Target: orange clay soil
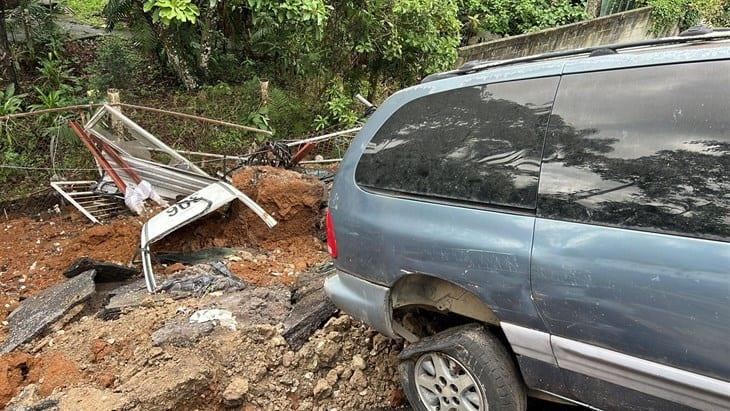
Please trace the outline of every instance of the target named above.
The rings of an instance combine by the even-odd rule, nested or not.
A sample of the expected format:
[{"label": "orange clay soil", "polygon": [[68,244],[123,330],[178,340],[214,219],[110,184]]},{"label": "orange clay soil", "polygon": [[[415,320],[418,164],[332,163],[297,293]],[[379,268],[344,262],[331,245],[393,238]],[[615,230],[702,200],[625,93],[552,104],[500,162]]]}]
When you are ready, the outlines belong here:
[{"label": "orange clay soil", "polygon": [[[290,284],[296,279],[296,273],[326,261],[327,257],[323,244],[315,237],[320,229],[321,209],[325,196],[324,185],[317,180],[292,171],[266,167],[244,169],[233,176],[234,184],[258,203],[280,222],[274,229],[267,228],[258,217],[240,202],[234,202],[225,213],[215,213],[175,232],[153,247],[155,251],[190,251],[213,247],[242,247],[253,248],[253,258],[234,258],[229,265],[232,271],[249,282],[260,284],[275,282]],[[0,320],[5,319],[21,300],[64,279],[62,272],[78,258],[85,257],[127,265],[134,258],[138,248],[141,227],[151,215],[120,217],[104,225],[93,225],[70,206],[60,215],[46,215],[44,219],[24,217],[0,222]]]},{"label": "orange clay soil", "polygon": [[59,352],[53,351],[38,357],[34,357],[22,352],[13,352],[0,357],[0,404],[4,405],[19,392],[20,387],[33,383],[38,384],[39,392],[41,396],[49,396],[57,387],[67,387],[81,381],[82,375],[74,363]]}]

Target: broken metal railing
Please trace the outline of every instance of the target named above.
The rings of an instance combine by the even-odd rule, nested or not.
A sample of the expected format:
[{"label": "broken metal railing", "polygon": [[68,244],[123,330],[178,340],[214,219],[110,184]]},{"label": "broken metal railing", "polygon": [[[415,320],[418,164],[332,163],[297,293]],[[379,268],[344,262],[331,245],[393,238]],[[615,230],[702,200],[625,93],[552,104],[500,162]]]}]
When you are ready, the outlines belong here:
[{"label": "broken metal railing", "polygon": [[[134,133],[130,133],[141,147],[156,147],[186,166],[187,170],[205,176],[209,176],[205,172],[179,153],[165,144],[139,125],[109,105],[104,105],[89,121],[83,128],[88,132],[106,140],[106,136],[93,128],[101,121],[105,113],[120,122],[126,127]],[[121,139],[124,136],[117,136]]]},{"label": "broken metal railing", "polygon": [[218,181],[185,198],[153,217],[143,226],[140,239],[140,246],[143,270],[148,291],[152,294],[158,289],[152,268],[152,263],[150,245],[178,229],[211,213],[229,203],[237,199],[242,202],[258,216],[262,219],[269,228],[273,228],[278,222],[255,202],[243,193],[228,183]]},{"label": "broken metal railing", "polygon": [[314,144],[313,148],[308,154],[309,160],[302,160],[297,163],[304,165],[311,164],[318,164],[335,163],[341,161],[344,154],[352,141],[362,127],[354,127],[348,129],[294,141],[287,142],[286,144],[291,147],[303,147],[308,144]]},{"label": "broken metal railing", "polygon": [[60,181],[58,182],[51,182],[51,187],[64,197],[64,199],[76,208],[91,221],[96,224],[100,224],[105,220],[115,216],[125,211],[124,203],[123,199],[112,195],[101,192],[96,181]]}]

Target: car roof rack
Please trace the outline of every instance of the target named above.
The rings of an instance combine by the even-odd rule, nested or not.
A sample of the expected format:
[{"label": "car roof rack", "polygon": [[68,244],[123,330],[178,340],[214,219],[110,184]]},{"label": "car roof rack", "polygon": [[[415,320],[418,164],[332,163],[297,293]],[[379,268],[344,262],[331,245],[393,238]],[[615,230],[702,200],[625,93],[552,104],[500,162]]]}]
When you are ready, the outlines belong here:
[{"label": "car roof rack", "polygon": [[695,26],[682,32],[676,36],[631,42],[587,47],[562,51],[551,52],[510,59],[493,61],[487,60],[470,61],[454,70],[430,75],[424,78],[421,83],[484,71],[493,68],[516,64],[584,55],[590,56],[599,56],[618,53],[620,49],[631,49],[665,45],[717,40],[730,39],[730,28],[717,28],[713,29],[706,26]]}]

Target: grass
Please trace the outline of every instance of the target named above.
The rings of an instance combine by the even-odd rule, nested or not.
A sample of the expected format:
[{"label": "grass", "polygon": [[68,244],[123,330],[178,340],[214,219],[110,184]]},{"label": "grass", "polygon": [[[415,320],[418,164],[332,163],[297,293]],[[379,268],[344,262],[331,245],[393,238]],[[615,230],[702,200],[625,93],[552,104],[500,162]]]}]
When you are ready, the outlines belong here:
[{"label": "grass", "polygon": [[72,10],[74,19],[79,22],[98,27],[101,27],[105,25],[105,21],[102,16],[102,12],[107,0],[66,0],[65,3],[68,8]]}]

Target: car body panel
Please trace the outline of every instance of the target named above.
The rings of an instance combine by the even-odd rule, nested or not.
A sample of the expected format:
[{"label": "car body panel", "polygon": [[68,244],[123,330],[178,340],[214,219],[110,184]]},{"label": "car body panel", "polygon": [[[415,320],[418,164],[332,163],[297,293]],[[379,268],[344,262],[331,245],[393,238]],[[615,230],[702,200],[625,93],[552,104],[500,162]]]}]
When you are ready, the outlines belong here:
[{"label": "car body panel", "polygon": [[730,279],[730,244],[721,242],[575,223],[537,219],[532,259],[532,284],[535,300],[552,334],[602,347],[709,376],[730,381]]},{"label": "car body panel", "polygon": [[[512,336],[554,335],[566,348],[574,345],[598,352],[604,349],[654,363],[692,374],[695,381],[709,378],[721,388],[730,378],[730,243],[541,218],[534,211],[452,203],[366,189],[355,184],[355,170],[363,152],[382,125],[402,106],[421,97],[453,89],[505,81],[602,70],[716,60],[730,59],[730,47],[726,40],[714,43],[682,45],[595,57],[570,58],[513,65],[428,82],[394,93],[372,116],[349,147],[336,178],[329,204],[336,231],[339,255],[335,262],[337,269],[388,290],[407,275],[428,275],[453,283],[479,297],[502,321],[525,329]],[[545,337],[517,345],[522,354],[518,356],[530,388],[548,391],[599,407],[616,406],[662,408],[671,403],[588,375],[555,367]],[[373,313],[378,319],[389,318],[391,306],[382,304],[383,315]],[[339,308],[349,311],[344,298]],[[371,311],[378,308],[365,303]],[[327,290],[336,293],[337,286]]]}]

